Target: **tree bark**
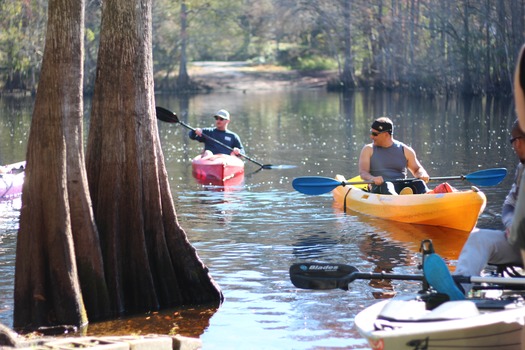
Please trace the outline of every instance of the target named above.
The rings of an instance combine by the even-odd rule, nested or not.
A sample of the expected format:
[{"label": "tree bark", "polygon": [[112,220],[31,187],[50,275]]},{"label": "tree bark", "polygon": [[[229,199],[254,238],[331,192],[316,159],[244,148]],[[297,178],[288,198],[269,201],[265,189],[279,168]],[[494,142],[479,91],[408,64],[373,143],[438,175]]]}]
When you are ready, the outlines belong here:
[{"label": "tree bark", "polygon": [[223,298],[222,293],[211,277],[177,221],[160,144],[155,116],[153,86],[151,18],[151,0],[132,0],[128,1],[104,1],[102,11],[101,38],[87,152],[87,165],[89,184],[96,222],[99,230],[112,311],[115,315],[151,310],[179,305],[209,302],[220,303]]},{"label": "tree bark", "polygon": [[22,198],[22,205],[16,255],[14,305],[14,327],[28,329],[37,328],[41,326],[64,325],[82,326],[88,322],[79,283],[75,258],[73,230],[77,230],[75,237],[80,247],[79,264],[81,272],[90,278],[84,286],[86,294],[98,290],[100,295],[104,295],[105,287],[100,254],[96,255],[98,248],[98,239],[89,210],[90,206],[83,162],[82,141],[82,122],[83,112],[82,93],[84,4],[83,0],[72,1],[64,0],[50,0],[46,41],[41,75],[37,94],[28,144],[26,174]]}]

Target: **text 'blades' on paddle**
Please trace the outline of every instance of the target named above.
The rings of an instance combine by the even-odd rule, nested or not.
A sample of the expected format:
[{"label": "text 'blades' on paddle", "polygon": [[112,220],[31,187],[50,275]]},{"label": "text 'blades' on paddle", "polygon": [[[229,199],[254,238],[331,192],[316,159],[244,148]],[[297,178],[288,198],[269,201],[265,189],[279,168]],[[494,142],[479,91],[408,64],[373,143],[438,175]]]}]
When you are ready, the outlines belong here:
[{"label": "text 'blades' on paddle", "polygon": [[298,263],[290,266],[289,272],[292,283],[297,287],[303,289],[312,289],[323,290],[340,288],[338,289],[348,290],[348,284],[354,280],[354,274],[359,271],[353,266],[342,264],[316,263],[309,263]]}]

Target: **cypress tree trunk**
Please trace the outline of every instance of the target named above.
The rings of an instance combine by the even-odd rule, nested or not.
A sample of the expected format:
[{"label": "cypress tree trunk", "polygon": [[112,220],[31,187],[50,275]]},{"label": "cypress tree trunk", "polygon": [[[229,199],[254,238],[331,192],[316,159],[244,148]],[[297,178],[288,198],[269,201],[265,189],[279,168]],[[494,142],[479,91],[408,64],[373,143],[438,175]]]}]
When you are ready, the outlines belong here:
[{"label": "cypress tree trunk", "polygon": [[[37,93],[28,145],[26,175],[22,198],[23,205],[21,213],[16,255],[14,305],[14,328],[33,329],[42,326],[64,325],[81,326],[88,323],[76,267],[85,278],[82,287],[89,297],[89,309],[96,316],[107,315],[107,295],[98,238],[90,208],[85,169],[83,161],[82,132],[83,105],[82,101],[84,0],[69,1],[65,0],[50,0],[49,5],[49,16],[41,76]],[[75,260],[74,241],[79,245],[78,264]],[[97,302],[90,296],[96,295]]]},{"label": "cypress tree trunk", "polygon": [[154,103],[153,84],[151,14],[151,0],[132,0],[128,1],[103,1],[101,37],[87,153],[87,164],[89,184],[96,222],[99,230],[112,311],[115,315],[132,312],[138,312],[185,304],[212,302],[220,303],[224,297],[186,237],[184,232],[177,222],[158,134]]}]

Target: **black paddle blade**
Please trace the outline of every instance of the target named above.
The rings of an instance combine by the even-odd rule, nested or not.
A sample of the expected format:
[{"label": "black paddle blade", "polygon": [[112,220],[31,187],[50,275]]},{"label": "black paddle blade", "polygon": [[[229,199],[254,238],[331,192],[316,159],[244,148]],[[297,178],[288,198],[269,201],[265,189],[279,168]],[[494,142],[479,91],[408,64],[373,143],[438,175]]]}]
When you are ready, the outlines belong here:
[{"label": "black paddle blade", "polygon": [[298,263],[290,266],[290,278],[294,286],[303,289],[309,289],[322,290],[339,288],[344,290],[348,290],[348,284],[354,279],[352,275],[359,271],[354,267],[349,265],[339,264],[317,263]]},{"label": "black paddle blade", "polygon": [[165,122],[172,123],[179,123],[179,120],[176,114],[162,107],[157,106],[156,109],[156,114],[158,119]]}]

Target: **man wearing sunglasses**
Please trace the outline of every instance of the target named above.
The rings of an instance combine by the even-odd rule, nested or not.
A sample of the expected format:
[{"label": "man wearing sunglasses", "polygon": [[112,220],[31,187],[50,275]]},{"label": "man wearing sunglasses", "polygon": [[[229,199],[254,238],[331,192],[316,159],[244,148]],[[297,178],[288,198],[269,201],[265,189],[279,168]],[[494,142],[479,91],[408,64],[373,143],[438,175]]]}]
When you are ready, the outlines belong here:
[{"label": "man wearing sunglasses", "polygon": [[[470,234],[460,253],[454,274],[466,276],[479,276],[481,272],[487,264],[500,265],[510,264],[511,265],[521,265],[520,247],[509,242],[509,236],[516,211],[521,176],[525,167],[525,134],[520,128],[518,121],[515,121],[511,129],[510,144],[519,160],[516,170],[513,184],[503,203],[502,214],[501,218],[505,230],[480,229],[475,228]],[[472,285],[464,283],[463,287],[465,292],[469,291]]]},{"label": "man wearing sunglasses", "polygon": [[[235,133],[226,129],[230,121],[230,115],[228,111],[223,108],[214,114],[215,122],[215,128],[197,128],[189,132],[189,137],[194,140],[204,143],[205,147],[203,153],[203,157],[210,156],[214,154],[228,154],[237,155],[244,154],[244,149],[240,137]],[[234,150],[232,151],[213,140],[216,140]]]},{"label": "man wearing sunglasses", "polygon": [[[372,125],[370,131],[370,137],[373,142],[364,146],[361,152],[359,160],[359,169],[361,178],[366,181],[373,181],[371,188],[371,192],[375,193],[396,195],[400,193],[421,193],[425,193],[429,191],[426,185],[429,179],[429,175],[420,163],[414,150],[405,144],[393,138],[393,123],[388,117],[382,117],[375,120]],[[394,180],[406,179],[407,175],[407,168],[417,180],[393,181]]]}]

